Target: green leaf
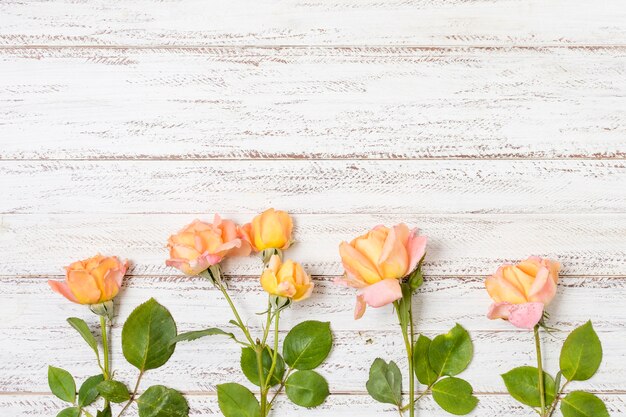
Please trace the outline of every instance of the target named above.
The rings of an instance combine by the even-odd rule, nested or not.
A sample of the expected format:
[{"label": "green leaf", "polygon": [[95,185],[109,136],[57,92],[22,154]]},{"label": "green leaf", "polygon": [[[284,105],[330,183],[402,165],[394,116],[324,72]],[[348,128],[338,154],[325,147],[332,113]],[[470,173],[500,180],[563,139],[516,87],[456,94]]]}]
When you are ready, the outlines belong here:
[{"label": "green leaf", "polygon": [[323,403],[329,394],[329,389],[327,381],[315,371],[307,370],[303,371],[298,371],[292,374],[287,380],[285,386],[287,397],[295,404],[304,407],[316,407]]},{"label": "green leaf", "polygon": [[385,403],[394,404],[401,408],[402,402],[402,377],[399,369],[396,364],[391,360],[388,365],[382,358],[376,358],[371,366],[369,373],[369,378],[366,384],[367,390],[371,397],[380,402]]},{"label": "green leaf", "polygon": [[122,334],[122,350],[127,361],[142,371],[157,368],[165,364],[174,352],[175,346],[169,343],[177,335],[176,324],[169,311],[152,298],[138,307],[130,314],[123,327]]},{"label": "green leaf", "polygon": [[109,406],[104,409],[105,410],[99,411],[101,410],[97,411],[97,413],[96,417],[112,417],[112,414],[110,406]]},{"label": "green leaf", "polygon": [[92,349],[96,354],[97,357],[99,354],[98,349],[98,345],[96,340],[85,321],[79,318],[73,317],[66,319],[70,325],[77,331]]},{"label": "green leaf", "polygon": [[182,341],[192,341],[206,336],[219,335],[224,335],[236,340],[235,335],[231,333],[222,330],[218,328],[209,328],[207,329],[187,332],[179,334],[170,341],[170,345],[172,345]]},{"label": "green leaf", "polygon": [[[538,370],[536,367],[524,366],[513,369],[502,376],[508,391],[514,399],[526,405],[533,407],[541,407],[541,402],[539,388]],[[553,379],[548,373],[544,372],[544,386],[545,390],[546,404],[551,404],[555,397],[555,383]]]},{"label": "green leaf", "polygon": [[562,372],[560,371],[558,371],[555,378],[554,397],[556,398],[560,389],[562,376]]},{"label": "green leaf", "polygon": [[60,411],[57,415],[57,417],[79,417],[80,413],[80,409],[77,407],[69,407],[71,408],[66,408]]},{"label": "green leaf", "polygon": [[98,390],[97,385],[104,380],[104,376],[101,374],[99,375],[91,376],[84,381],[79,390],[78,395],[78,406],[83,407],[90,405],[95,401],[99,394]]},{"label": "green leaf", "polygon": [[110,380],[100,382],[97,387],[102,397],[114,403],[121,403],[129,400],[130,396],[128,389],[124,384],[118,381]]},{"label": "green leaf", "polygon": [[179,392],[161,385],[155,385],[150,387],[136,400],[138,407],[138,411],[139,417],[188,417],[189,408],[186,400]]},{"label": "green leaf", "polygon": [[602,348],[601,343],[596,333],[593,328],[591,321],[572,331],[565,341],[560,354],[560,368],[564,377],[570,380],[582,381],[591,378],[595,373],[599,367],[602,360]]},{"label": "green leaf", "polygon": [[49,366],[48,369],[48,384],[53,394],[62,400],[67,402],[74,403],[76,395],[76,387],[74,379],[70,373],[60,368]]},{"label": "green leaf", "polygon": [[468,332],[457,323],[447,334],[439,335],[434,338],[429,347],[429,361],[432,368],[439,376],[444,375],[454,376],[464,371],[472,359],[473,353],[473,345]]},{"label": "green leaf", "polygon": [[472,395],[473,390],[471,385],[466,381],[462,379],[453,377],[449,377],[441,380],[432,387],[432,394],[435,401],[441,408],[450,413],[457,415],[464,415],[469,413],[475,408],[478,403],[478,399]]},{"label": "green leaf", "polygon": [[[241,367],[244,374],[250,382],[258,386],[259,386],[258,363],[255,349],[250,347],[242,348],[241,361]],[[285,370],[284,359],[278,353],[277,358],[277,362],[270,383],[271,386],[279,384],[282,380]],[[263,378],[265,381],[271,367],[273,351],[266,347],[262,354]]]},{"label": "green leaf", "polygon": [[603,401],[593,394],[581,391],[573,391],[564,398],[562,400],[560,409],[564,417],[609,417],[609,414]]},{"label": "green leaf", "polygon": [[305,321],[295,326],[286,336],[283,345],[283,354],[285,362],[293,368],[300,370],[308,370],[313,369],[322,363],[328,355],[332,346],[332,335],[329,322],[309,321]]},{"label": "green leaf", "polygon": [[431,343],[431,339],[423,335],[419,335],[418,339],[415,343],[413,351],[414,367],[415,374],[419,382],[425,385],[429,386],[435,382],[438,378],[437,374],[431,367],[429,359],[429,350]]},{"label": "green leaf", "polygon": [[226,383],[224,384],[217,385],[218,401],[219,407],[225,417],[261,417],[261,412],[259,402],[251,391],[242,385],[234,383]]}]

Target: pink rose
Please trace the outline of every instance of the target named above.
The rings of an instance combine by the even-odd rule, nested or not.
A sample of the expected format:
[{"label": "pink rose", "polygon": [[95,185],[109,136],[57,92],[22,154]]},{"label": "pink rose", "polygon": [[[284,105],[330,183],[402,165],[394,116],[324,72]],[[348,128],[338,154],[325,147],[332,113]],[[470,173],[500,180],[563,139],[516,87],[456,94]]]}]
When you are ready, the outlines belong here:
[{"label": "pink rose", "polygon": [[485,282],[486,289],[494,302],[490,307],[487,318],[494,319],[504,319],[509,321],[516,327],[527,329],[531,329],[540,321],[543,316],[544,307],[550,303],[556,294],[556,288],[560,266],[558,262],[533,256],[515,265],[506,264],[499,267],[495,274],[487,278]]},{"label": "pink rose", "polygon": [[410,230],[405,224],[399,224],[390,228],[380,225],[375,227],[367,233],[358,237],[349,243],[343,242],[338,246],[345,272],[344,276],[337,280],[338,283],[359,289],[355,311],[355,319],[359,319],[364,313],[367,305],[378,308],[402,298],[400,280],[413,272],[424,255],[427,241],[427,237],[418,235],[417,229]]},{"label": "pink rose", "polygon": [[211,224],[196,220],[176,234],[171,236],[168,241],[168,247],[170,251],[170,259],[166,260],[166,265],[175,267],[188,275],[196,275],[221,261],[228,256],[246,256],[250,254],[251,250],[250,244],[244,239],[241,229],[233,222],[229,220],[223,220],[216,213],[213,224]]}]

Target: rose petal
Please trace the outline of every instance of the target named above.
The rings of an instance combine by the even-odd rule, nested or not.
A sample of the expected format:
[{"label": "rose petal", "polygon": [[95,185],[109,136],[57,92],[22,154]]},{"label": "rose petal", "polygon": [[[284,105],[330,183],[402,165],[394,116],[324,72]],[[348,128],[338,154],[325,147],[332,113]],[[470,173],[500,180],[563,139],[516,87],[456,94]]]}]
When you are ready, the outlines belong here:
[{"label": "rose petal", "polygon": [[52,290],[60,294],[69,300],[73,302],[78,303],[78,301],[75,296],[74,296],[66,283],[57,281],[49,280],[48,283]]},{"label": "rose petal", "polygon": [[359,290],[359,295],[363,296],[363,301],[368,305],[375,308],[381,307],[391,303],[401,298],[402,298],[402,291],[398,279],[386,279]]},{"label": "rose petal", "polygon": [[419,262],[423,257],[425,253],[428,239],[427,236],[421,236],[417,235],[418,231],[417,229],[414,229],[409,237],[407,250],[409,255],[409,266],[408,273],[412,272],[416,267]]},{"label": "rose petal", "polygon": [[356,299],[356,303],[354,313],[354,319],[356,320],[360,319],[363,315],[366,309],[366,303],[365,303],[363,295],[357,295]]},{"label": "rose petal", "polygon": [[341,285],[345,287],[350,287],[360,289],[366,287],[367,283],[359,278],[346,271],[346,273],[341,277],[335,278],[333,282],[338,285]]},{"label": "rose petal", "polygon": [[490,319],[497,319],[499,318],[507,320],[516,327],[526,329],[532,329],[541,319],[543,315],[544,306],[542,303],[534,302],[519,304],[513,304],[505,302],[495,303],[490,306],[487,316]]},{"label": "rose petal", "polygon": [[539,271],[529,291],[528,299],[533,302],[538,302],[546,305],[550,303],[556,294],[556,284],[550,276],[550,270],[546,267],[542,267]]},{"label": "rose petal", "polygon": [[372,284],[380,281],[381,279],[380,275],[375,265],[365,256],[351,245],[346,242],[342,242],[340,245],[339,250],[343,265],[346,271],[352,275],[358,277],[364,281]]}]

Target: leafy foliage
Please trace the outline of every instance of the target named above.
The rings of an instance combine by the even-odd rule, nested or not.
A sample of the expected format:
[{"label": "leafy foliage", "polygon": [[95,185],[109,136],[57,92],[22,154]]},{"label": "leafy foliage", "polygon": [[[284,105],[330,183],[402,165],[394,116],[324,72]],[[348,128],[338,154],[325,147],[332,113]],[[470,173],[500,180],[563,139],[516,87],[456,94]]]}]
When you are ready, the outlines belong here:
[{"label": "leafy foliage", "polygon": [[261,412],[259,402],[251,391],[242,385],[235,383],[225,383],[217,386],[218,400],[219,407],[225,417],[261,417]]},{"label": "leafy foliage", "polygon": [[[502,375],[504,381],[508,391],[514,399],[526,405],[533,407],[539,407],[541,404],[541,398],[539,390],[539,375],[537,367],[524,366],[515,368],[508,372]],[[551,404],[555,397],[555,383],[553,379],[548,373],[544,372],[544,377],[545,397],[546,404]]]},{"label": "leafy foliage", "polygon": [[129,392],[126,386],[122,383],[118,381],[110,380],[106,380],[108,381],[103,381],[98,384],[97,388],[100,394],[106,399],[114,403],[121,403],[129,400],[130,396]]},{"label": "leafy foliage", "polygon": [[170,342],[177,334],[175,322],[168,310],[152,298],[151,299],[137,307],[129,316],[123,327],[122,334],[122,350],[127,361],[141,371],[158,368],[167,362],[173,353],[175,348]]},{"label": "leafy foliage", "polygon": [[179,334],[170,341],[170,345],[172,345],[182,341],[192,341],[206,336],[219,335],[227,336],[231,338],[236,340],[235,335],[231,333],[224,331],[218,328],[209,328],[207,329],[187,332]]},{"label": "leafy foliage", "polygon": [[435,382],[438,378],[437,373],[431,368],[429,357],[429,351],[431,343],[431,339],[425,336],[420,335],[415,343],[413,350],[414,372],[419,382],[425,385],[429,386]]},{"label": "leafy foliage", "polygon": [[101,374],[93,376],[86,379],[81,386],[78,393],[78,406],[83,407],[90,405],[96,400],[99,395],[98,384],[104,380],[104,376]]},{"label": "leafy foliage", "polygon": [[323,403],[326,398],[329,394],[329,389],[327,381],[321,375],[314,371],[309,370],[297,371],[288,378],[285,385],[286,393],[289,399],[294,403],[300,406],[307,407],[315,407]]},{"label": "leafy foliage", "polygon": [[582,381],[591,378],[596,372],[599,367],[602,360],[602,346],[597,334],[594,330],[591,321],[588,322],[572,331],[565,341],[560,354],[560,366],[563,376],[569,380],[576,381]]},{"label": "leafy foliage", "polygon": [[80,413],[80,409],[77,407],[70,407],[62,410],[57,414],[57,417],[79,417]]},{"label": "leafy foliage", "polygon": [[429,349],[429,361],[432,368],[439,376],[445,375],[452,376],[459,374],[469,365],[473,355],[473,345],[468,332],[461,326],[457,323],[448,333],[435,337],[431,343]]},{"label": "leafy foliage", "polygon": [[91,332],[88,326],[85,321],[79,318],[73,317],[66,319],[70,325],[78,332],[85,341],[94,351],[97,357],[99,355],[97,342],[94,336]]},{"label": "leafy foliage", "polygon": [[466,381],[462,379],[454,377],[449,377],[439,380],[432,388],[433,398],[437,404],[447,412],[457,415],[464,415],[469,413],[475,408],[478,403],[478,399],[472,395],[473,390],[471,385]]},{"label": "leafy foliage", "polygon": [[148,388],[137,400],[139,417],[187,417],[189,409],[186,399],[179,392],[161,385],[155,385]]},{"label": "leafy foliage", "polygon": [[370,367],[369,376],[366,386],[368,392],[372,398],[379,402],[393,404],[399,407],[402,405],[402,377],[399,369],[395,362],[391,361],[387,364],[382,358],[376,358]]},{"label": "leafy foliage", "polygon": [[70,403],[74,403],[76,396],[76,387],[74,379],[69,372],[60,368],[49,366],[48,369],[48,383],[52,393],[60,399]]},{"label": "leafy foliage", "polygon": [[[241,361],[241,367],[244,374],[248,380],[256,386],[260,386],[257,356],[255,349],[248,347],[242,348]],[[277,356],[277,361],[270,383],[271,386],[279,384],[282,380],[285,370],[285,363],[279,353]],[[262,353],[263,381],[267,380],[267,376],[271,368],[273,353],[267,346]]]},{"label": "leafy foliage", "polygon": [[313,369],[320,365],[327,357],[332,347],[332,334],[330,328],[330,323],[317,321],[305,321],[292,328],[285,338],[283,345],[283,354],[285,362],[291,367],[300,370],[308,370]]},{"label": "leafy foliage", "polygon": [[564,417],[609,417],[609,414],[603,401],[593,394],[581,391],[573,391],[563,398],[560,409]]}]

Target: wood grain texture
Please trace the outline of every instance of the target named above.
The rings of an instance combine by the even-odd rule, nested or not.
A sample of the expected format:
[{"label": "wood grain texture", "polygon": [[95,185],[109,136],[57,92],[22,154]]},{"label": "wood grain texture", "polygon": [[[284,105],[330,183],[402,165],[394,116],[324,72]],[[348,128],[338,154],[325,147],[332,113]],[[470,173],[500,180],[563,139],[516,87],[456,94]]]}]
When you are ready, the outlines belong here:
[{"label": "wood grain texture", "polygon": [[[11,345],[4,346],[1,357],[0,381],[4,390],[46,392],[47,384],[44,376],[48,363],[69,369],[81,380],[97,371],[92,352],[63,318],[70,316],[80,316],[96,328],[98,319],[84,307],[69,303],[59,296],[52,295],[44,279],[3,279],[0,288],[6,302],[0,306],[0,332],[11,336]],[[499,375],[516,366],[532,364],[534,348],[531,332],[517,330],[505,322],[488,320],[485,315],[489,302],[481,280],[445,279],[428,279],[415,300],[417,329],[430,337],[448,330],[456,321],[471,330],[476,353],[471,365],[463,375],[479,393],[500,393],[505,391]],[[362,320],[353,321],[352,314],[353,293],[325,281],[308,301],[296,304],[282,315],[281,340],[288,329],[299,322],[312,318],[330,321],[335,338],[333,352],[318,370],[328,379],[331,391],[340,393],[363,392],[371,363],[377,356],[396,361],[406,376],[407,370],[402,339],[391,308],[370,309]],[[572,385],[571,389],[586,389],[596,392],[619,392],[626,369],[626,346],[623,342],[626,314],[620,307],[626,293],[626,279],[601,279],[565,278],[561,284],[554,304],[548,309],[553,317],[548,323],[562,330],[543,337],[546,369],[556,373],[560,348],[567,332],[591,318],[599,334],[606,359],[597,375],[589,381]],[[185,278],[131,278],[119,300],[118,316],[112,333],[114,365],[117,377],[130,385],[137,372],[121,357],[120,326],[134,307],[153,296],[169,308],[182,331],[218,326],[240,334],[237,330],[227,324],[231,314],[224,299],[205,280]],[[185,392],[215,391],[215,384],[232,381],[248,384],[238,368],[240,349],[233,341],[216,336],[189,343],[181,343],[171,361],[161,369],[146,374],[145,385],[169,381]],[[230,280],[233,298],[244,318],[260,334],[261,318],[255,315],[266,302],[266,295],[255,280],[244,279]],[[614,311],[610,320],[596,308],[602,302],[602,312]],[[77,346],[68,354],[67,345]]]},{"label": "wood grain texture", "polygon": [[[317,282],[313,296],[282,315],[281,335],[297,322],[312,318],[331,321],[336,344],[320,371],[329,379],[332,396],[317,410],[296,409],[281,397],[274,416],[397,416],[397,410],[370,399],[364,388],[370,362],[378,356],[397,361],[406,376],[407,367],[397,325],[390,308],[370,309],[359,322],[352,319],[354,291],[331,283],[342,272],[336,246],[377,224],[408,223],[430,237],[425,283],[415,300],[417,328],[432,337],[459,322],[472,333],[476,356],[464,375],[481,398],[474,417],[526,417],[534,414],[506,395],[499,374],[515,366],[535,363],[531,334],[484,317],[489,301],[482,282],[499,264],[536,254],[560,259],[564,266],[549,323],[560,330],[543,338],[546,370],[556,372],[559,346],[569,330],[591,318],[604,346],[604,361],[596,377],[570,387],[598,393],[614,417],[626,414],[626,131],[626,8],[623,1],[541,0],[235,0],[217,3],[200,0],[36,0],[0,0],[0,364],[0,415],[10,417],[56,415],[62,404],[50,395],[45,378],[47,364],[65,367],[81,379],[97,372],[91,352],[64,318],[79,315],[95,327],[94,315],[50,292],[45,280],[61,278],[63,264],[101,252],[129,258],[132,263],[119,304],[113,335],[113,363],[121,380],[131,383],[136,374],[122,358],[119,339],[121,324],[135,306],[153,296],[172,310],[181,331],[224,325],[231,317],[224,299],[204,279],[184,277],[165,265],[167,236],[197,217],[210,220],[215,211],[242,223],[269,205],[295,213],[297,243],[286,255],[302,262]],[[170,364],[147,374],[143,384],[163,383],[186,392],[193,416],[220,416],[214,388],[220,382],[237,381],[248,385],[237,368],[239,348],[221,338],[208,338],[179,346]],[[257,282],[261,262],[253,257],[225,263],[233,299],[254,329],[266,297]],[[447,417],[428,395],[420,404],[417,416]]]},{"label": "wood grain texture", "polygon": [[[278,401],[275,415],[286,415],[296,417],[334,417],[338,415],[371,417],[386,416],[398,416],[397,410],[390,406],[379,403],[364,395],[331,395],[323,405],[313,410],[292,406],[289,401]],[[62,407],[61,401],[49,395],[38,394],[22,396],[12,395],[0,395],[0,408],[12,417],[27,417],[35,415],[55,415]],[[505,396],[481,396],[480,401],[474,415],[482,417],[530,417],[529,409],[513,402]],[[216,396],[202,394],[187,396],[191,409],[190,416],[195,417],[221,415],[219,409]],[[429,396],[419,402],[419,411],[415,414],[420,417],[449,417],[450,415],[439,408]],[[626,394],[601,394],[600,397],[606,402],[608,409],[612,416],[619,416],[621,411],[626,407]],[[556,411],[555,416],[561,416],[560,412]],[[131,412],[136,412],[136,408],[131,408]]]},{"label": "wood grain texture", "polygon": [[78,47],[36,48],[9,47],[0,49],[1,74],[0,83],[0,159],[309,159],[528,158],[626,158],[626,83],[626,46],[559,48],[549,47],[475,48],[364,46],[360,47],[264,47],[88,48]]},{"label": "wood grain texture", "polygon": [[31,2],[3,1],[0,5],[3,23],[0,29],[0,44],[21,45],[67,45],[86,44],[109,45],[238,45],[242,44],[303,45],[319,44],[330,45],[380,44],[465,45],[557,44],[566,46],[574,44],[626,44],[625,13],[621,0],[603,0],[592,5],[582,0],[558,0],[547,2],[536,0],[491,0],[469,1],[460,0],[358,1],[319,0],[303,1],[237,0],[225,2],[140,0],[131,2],[115,2],[80,0],[56,0]]},{"label": "wood grain texture", "polygon": [[[286,252],[287,256],[301,262],[311,275],[336,275],[343,273],[338,254],[338,244],[343,240],[351,240],[379,223],[394,224],[403,221],[412,226],[418,226],[430,239],[424,273],[432,275],[485,275],[493,273],[501,263],[515,261],[531,255],[541,255],[558,259],[563,265],[563,273],[571,275],[626,275],[626,248],[623,243],[626,232],[626,216],[622,214],[590,215],[417,215],[396,213],[385,215],[300,215],[295,217],[294,235],[297,243]],[[55,275],[63,272],[61,268],[75,260],[91,256],[97,252],[129,258],[132,262],[131,273],[141,275],[179,275],[175,269],[164,266],[168,256],[166,241],[169,236],[197,217],[212,221],[212,215],[148,214],[133,215],[121,214],[77,215],[3,215],[0,220],[0,251],[4,257],[0,274],[37,275],[42,274]],[[255,256],[224,263],[226,273],[259,276],[260,261]],[[227,218],[232,218],[239,222],[249,221],[252,215],[222,213]]]},{"label": "wood grain texture", "polygon": [[[186,330],[225,325],[231,313],[221,294],[204,279],[189,277],[139,277],[134,276],[126,279],[122,300],[117,307],[123,320],[135,307],[152,296],[168,306],[176,318],[180,328]],[[486,320],[486,311],[491,302],[485,290],[483,277],[453,277],[427,276],[415,302],[416,322],[419,328],[428,331],[446,331],[457,321],[469,329],[493,332],[516,330],[506,322]],[[551,317],[550,324],[559,329],[571,329],[590,319],[598,329],[608,331],[623,331],[626,327],[626,313],[620,307],[626,294],[626,277],[563,277],[559,283],[558,296],[550,306]],[[341,332],[378,331],[396,332],[397,322],[392,308],[370,309],[365,317],[357,321],[353,321],[355,290],[332,284],[333,277],[314,277],[316,286],[313,298],[298,304],[280,319],[284,330],[312,317],[331,322],[333,329]],[[4,321],[0,323],[0,329],[17,332],[23,320],[31,326],[70,330],[63,319],[70,314],[84,314],[85,318],[91,317],[85,308],[69,304],[60,297],[51,293],[44,277],[1,277],[2,295],[12,303],[0,306]],[[256,313],[262,310],[267,302],[267,295],[261,288],[256,277],[228,277],[231,297],[241,309],[242,317],[253,326],[260,327],[261,323]],[[600,304],[613,313],[610,318],[596,306]],[[62,279],[52,275],[49,279]]]},{"label": "wood grain texture", "polygon": [[626,205],[626,162],[620,161],[434,161],[268,161],[252,165],[250,161],[173,161],[166,163],[159,161],[0,161],[0,176],[4,191],[0,206],[0,213],[212,213],[255,213],[270,205],[294,213],[404,213],[427,214],[480,213],[621,213]]}]

